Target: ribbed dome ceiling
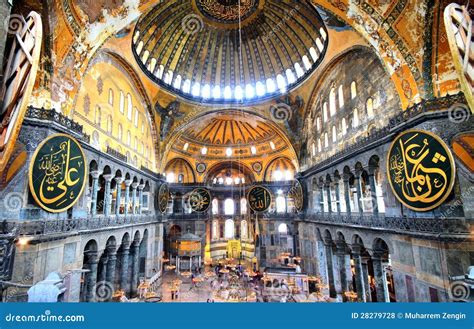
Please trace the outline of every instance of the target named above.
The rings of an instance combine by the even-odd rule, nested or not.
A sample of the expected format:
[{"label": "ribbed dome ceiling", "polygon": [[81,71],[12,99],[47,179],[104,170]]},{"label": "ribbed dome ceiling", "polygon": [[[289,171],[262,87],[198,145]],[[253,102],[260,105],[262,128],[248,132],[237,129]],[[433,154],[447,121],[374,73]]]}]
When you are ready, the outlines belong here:
[{"label": "ribbed dome ceiling", "polygon": [[225,103],[232,102],[254,101],[275,96],[297,86],[318,66],[324,56],[328,44],[326,28],[317,10],[307,1],[240,0],[240,24],[239,20],[239,0],[177,0],[175,1],[163,1],[148,12],[137,23],[132,46],[134,54],[140,66],[156,83],[170,91],[185,98],[205,102]]}]

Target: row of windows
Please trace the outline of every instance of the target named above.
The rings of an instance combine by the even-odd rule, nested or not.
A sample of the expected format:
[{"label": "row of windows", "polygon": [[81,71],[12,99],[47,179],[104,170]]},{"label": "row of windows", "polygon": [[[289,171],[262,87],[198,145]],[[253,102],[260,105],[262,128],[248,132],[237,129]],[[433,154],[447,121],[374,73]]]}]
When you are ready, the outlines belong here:
[{"label": "row of windows", "polygon": [[[283,195],[283,191],[278,191],[278,194],[275,200],[276,213],[287,213],[287,199]],[[235,215],[235,204],[234,199],[229,198],[224,201],[224,215],[231,215],[229,216]],[[240,214],[244,216],[247,212],[247,201],[245,197],[240,200]],[[218,199],[214,198],[212,202],[212,215],[219,215],[219,203]]]},{"label": "row of windows", "polygon": [[[119,109],[121,114],[125,114],[125,98],[126,98],[127,104],[127,119],[132,122],[133,112],[134,114],[134,119],[133,117],[134,126],[138,128],[139,120],[139,111],[137,107],[133,105],[132,97],[130,93],[127,93],[126,97],[125,96],[124,92],[120,90]],[[109,89],[108,101],[109,105],[113,107],[114,105],[114,93],[112,89]],[[142,121],[142,133],[144,133],[145,127],[144,128],[144,124]]]},{"label": "row of windows", "polygon": [[[255,85],[249,84],[242,86],[236,86],[233,88],[229,86],[222,87],[218,85],[213,87],[209,84],[202,85],[198,82],[192,83],[190,79],[183,80],[181,75],[177,75],[171,70],[165,71],[164,65],[157,65],[157,61],[154,57],[149,60],[150,54],[149,50],[144,51],[141,59],[142,63],[147,64],[147,70],[157,77],[160,80],[176,89],[181,90],[184,94],[189,94],[195,97],[201,97],[205,99],[223,99],[228,100],[233,99],[237,100],[250,99],[263,96],[266,94],[272,94],[278,90],[282,93],[286,92],[288,86],[294,84],[297,80],[305,75],[319,59],[318,51],[313,46],[309,50],[310,59],[306,54],[301,59],[303,67],[298,62],[294,63],[294,69],[287,69],[284,74],[277,74],[276,79],[270,78],[265,81],[258,81]],[[320,54],[324,49],[323,42],[327,39],[327,35],[322,27],[320,31],[323,40],[317,38],[315,42]],[[143,41],[140,41],[136,49],[136,53],[140,55],[144,46]],[[138,30],[134,37],[134,43],[138,40],[139,34]]]},{"label": "row of windows", "polygon": [[[212,223],[212,239],[216,240],[220,238],[230,239],[234,239],[236,235],[235,231],[236,227],[234,220],[228,218],[224,223],[224,230],[219,230],[220,226],[218,221],[214,220]],[[248,223],[245,219],[240,222],[240,237],[243,239],[248,239],[249,237]],[[289,232],[287,224],[281,223],[278,227],[278,233],[282,236],[286,236]]]}]

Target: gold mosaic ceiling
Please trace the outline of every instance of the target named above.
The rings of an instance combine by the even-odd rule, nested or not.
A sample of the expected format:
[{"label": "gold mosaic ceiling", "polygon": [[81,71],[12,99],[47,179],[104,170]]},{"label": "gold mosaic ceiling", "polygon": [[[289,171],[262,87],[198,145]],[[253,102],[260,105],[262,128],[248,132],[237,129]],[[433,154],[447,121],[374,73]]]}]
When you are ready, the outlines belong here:
[{"label": "gold mosaic ceiling", "polygon": [[135,57],[140,67],[154,82],[175,94],[187,99],[213,103],[239,103],[245,101],[256,101],[276,96],[297,86],[318,67],[324,56],[328,45],[327,30],[317,10],[307,1],[243,0],[239,4],[238,0],[177,0],[162,2],[143,15],[137,24],[134,34],[132,48]]}]

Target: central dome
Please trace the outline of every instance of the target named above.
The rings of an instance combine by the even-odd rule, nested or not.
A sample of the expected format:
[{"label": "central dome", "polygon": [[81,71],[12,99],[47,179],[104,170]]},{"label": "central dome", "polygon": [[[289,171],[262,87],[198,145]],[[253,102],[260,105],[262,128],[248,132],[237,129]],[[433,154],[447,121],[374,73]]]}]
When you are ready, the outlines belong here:
[{"label": "central dome", "polygon": [[147,75],[159,85],[177,96],[205,103],[234,103],[253,102],[277,96],[297,86],[317,68],[324,56],[328,43],[327,30],[320,15],[314,6],[306,1],[284,0],[240,0],[240,6],[238,0],[177,0],[161,2],[138,20],[134,34],[132,48],[138,64]]}]

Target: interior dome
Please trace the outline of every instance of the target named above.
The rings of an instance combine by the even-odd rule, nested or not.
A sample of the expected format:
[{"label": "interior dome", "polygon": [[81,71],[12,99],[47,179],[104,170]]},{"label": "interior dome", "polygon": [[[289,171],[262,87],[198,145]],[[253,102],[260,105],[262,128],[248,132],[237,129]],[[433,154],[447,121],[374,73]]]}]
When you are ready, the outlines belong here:
[{"label": "interior dome", "polygon": [[273,97],[289,91],[298,85],[317,68],[324,56],[328,43],[327,30],[321,17],[315,7],[306,1],[246,0],[230,0],[177,0],[162,2],[154,7],[138,21],[134,34],[132,47],[135,57],[143,71],[155,82],[172,93],[187,99],[207,103],[233,103],[252,102]]}]

